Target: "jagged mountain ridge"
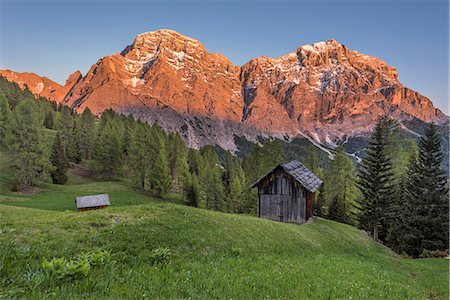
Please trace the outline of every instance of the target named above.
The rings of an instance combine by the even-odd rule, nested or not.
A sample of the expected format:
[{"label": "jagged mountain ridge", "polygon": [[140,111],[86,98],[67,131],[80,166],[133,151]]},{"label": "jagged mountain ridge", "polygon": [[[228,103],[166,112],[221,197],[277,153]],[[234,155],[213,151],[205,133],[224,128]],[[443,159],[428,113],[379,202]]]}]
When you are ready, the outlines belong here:
[{"label": "jagged mountain ridge", "polygon": [[27,72],[16,72],[9,70],[0,70],[0,75],[8,80],[8,81],[17,83],[21,89],[25,89],[26,87],[36,96],[40,96],[54,101],[61,102],[67,94],[72,88],[82,77],[81,71],[76,71],[67,78],[65,85],[61,85],[51,80],[46,77],[42,77],[33,73]]},{"label": "jagged mountain ridge", "polygon": [[448,118],[425,97],[405,87],[399,82],[396,69],[377,58],[353,51],[334,40],[301,46],[296,51],[277,58],[261,57],[253,59],[241,67],[235,66],[223,54],[209,53],[200,42],[171,30],[158,30],[138,35],[132,44],[119,53],[99,59],[83,78],[79,78],[59,100],[81,111],[87,106],[97,115],[109,107],[123,113],[128,113],[151,122],[156,122],[166,130],[180,132],[190,147],[199,147],[208,144],[216,144],[226,149],[235,150],[234,135],[243,136],[255,142],[260,135],[288,139],[298,136],[304,136],[318,143],[332,145],[351,136],[368,133],[380,115],[387,113],[401,121],[415,118],[425,121],[447,122]]}]

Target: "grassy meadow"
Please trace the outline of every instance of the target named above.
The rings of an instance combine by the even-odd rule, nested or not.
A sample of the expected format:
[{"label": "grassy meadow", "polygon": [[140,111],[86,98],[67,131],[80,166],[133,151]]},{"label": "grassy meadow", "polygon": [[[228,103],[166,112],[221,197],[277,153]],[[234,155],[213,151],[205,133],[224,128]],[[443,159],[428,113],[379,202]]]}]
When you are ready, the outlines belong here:
[{"label": "grassy meadow", "polygon": [[[47,184],[31,195],[9,192],[8,157],[1,155],[0,167],[0,298],[49,299],[178,299],[182,298],[211,299],[449,299],[448,283],[449,265],[446,259],[421,259],[415,260],[403,258],[370,239],[361,231],[354,227],[323,219],[304,225],[289,224],[259,219],[251,216],[221,213],[183,206],[179,195],[171,195],[166,199],[155,199],[147,194],[136,191],[128,180],[108,181],[97,181],[72,174],[68,184],[62,186]],[[97,253],[108,250],[111,257],[100,263],[91,263],[89,271],[76,269],[64,274],[48,272],[43,266],[43,262],[58,258],[75,261],[87,253]],[[113,206],[101,210],[79,213],[75,211],[74,196],[108,192]]]}]

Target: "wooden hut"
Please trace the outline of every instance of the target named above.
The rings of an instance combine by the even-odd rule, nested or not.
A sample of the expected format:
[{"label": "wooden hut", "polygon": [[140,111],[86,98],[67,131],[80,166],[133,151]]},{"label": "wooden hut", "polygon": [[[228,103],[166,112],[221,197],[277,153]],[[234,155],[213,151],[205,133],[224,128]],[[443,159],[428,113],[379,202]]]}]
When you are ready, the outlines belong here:
[{"label": "wooden hut", "polygon": [[98,194],[100,195],[84,196],[76,197],[75,201],[78,211],[82,212],[83,211],[97,209],[101,209],[106,207],[110,205],[109,195],[105,194]]},{"label": "wooden hut", "polygon": [[320,179],[302,164],[297,159],[289,162],[281,164],[277,166],[256,182],[249,187],[258,187],[258,209],[257,213],[258,217],[279,221],[302,224],[313,216],[313,205],[315,197],[315,193],[322,183]]}]

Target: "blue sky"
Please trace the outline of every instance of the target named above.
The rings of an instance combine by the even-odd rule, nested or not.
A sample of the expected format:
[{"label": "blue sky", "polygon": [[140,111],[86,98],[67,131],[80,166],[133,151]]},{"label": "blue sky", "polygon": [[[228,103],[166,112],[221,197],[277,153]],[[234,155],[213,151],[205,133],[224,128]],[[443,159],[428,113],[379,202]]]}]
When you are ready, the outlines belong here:
[{"label": "blue sky", "polygon": [[242,65],[250,59],[262,55],[276,57],[293,51],[300,45],[334,38],[352,49],[381,58],[398,69],[400,81],[405,85],[427,96],[448,115],[448,69],[449,31],[448,27],[449,9],[448,2],[444,0],[405,1],[400,0],[388,1],[360,0],[346,1],[164,1],[20,1],[0,0],[1,18],[0,69],[35,72],[63,84],[69,74],[78,69],[84,74],[100,58],[120,51],[133,41],[137,34],[162,28],[169,28],[202,41],[208,51],[224,53],[235,65]]}]

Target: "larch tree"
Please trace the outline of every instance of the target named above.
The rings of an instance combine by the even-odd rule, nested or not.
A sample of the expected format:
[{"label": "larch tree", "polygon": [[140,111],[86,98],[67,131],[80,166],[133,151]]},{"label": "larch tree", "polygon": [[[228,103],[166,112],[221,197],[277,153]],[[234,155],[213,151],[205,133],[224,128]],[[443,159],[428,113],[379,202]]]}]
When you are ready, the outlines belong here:
[{"label": "larch tree", "polygon": [[166,146],[162,137],[157,131],[153,136],[153,149],[154,157],[150,168],[149,169],[149,183],[150,189],[157,197],[161,197],[165,195],[170,190],[171,186],[171,179],[169,165],[167,158]]},{"label": "larch tree", "polygon": [[64,143],[60,133],[58,132],[55,137],[50,158],[50,160],[54,168],[51,172],[51,179],[54,184],[65,184],[68,179],[67,173],[69,165],[65,147],[64,148]]},{"label": "larch tree", "polygon": [[11,112],[8,100],[6,98],[2,92],[0,90],[0,148],[8,148],[8,140],[10,136],[11,130],[12,115]]},{"label": "larch tree", "polygon": [[82,159],[91,159],[93,155],[94,149],[94,145],[96,130],[95,118],[91,111],[87,107],[83,112],[80,119],[79,142],[79,146]]},{"label": "larch tree", "polygon": [[12,135],[12,150],[14,154],[10,167],[14,176],[14,189],[18,189],[38,185],[44,182],[49,178],[49,174],[52,169],[49,159],[49,155],[44,143],[45,137],[43,121],[33,100],[24,100],[16,107],[13,114]]},{"label": "larch tree", "polygon": [[122,151],[121,147],[120,136],[115,121],[108,121],[99,132],[96,147],[95,157],[97,164],[97,172],[100,177],[105,178],[113,178],[120,174],[121,169],[122,165]]},{"label": "larch tree", "polygon": [[202,185],[202,189],[205,195],[205,204],[207,209],[215,210],[220,211],[225,211],[225,195],[224,188],[222,180],[222,167],[218,156],[213,147],[209,146],[205,146],[202,150],[202,157],[201,164],[199,167],[199,173],[200,181]]},{"label": "larch tree", "polygon": [[130,170],[134,181],[143,191],[146,187],[148,176],[148,171],[151,166],[152,158],[154,154],[151,147],[150,148],[151,138],[148,126],[140,122],[137,122],[134,127],[131,136],[130,144],[128,154],[129,156]]},{"label": "larch tree", "polygon": [[330,161],[325,173],[324,195],[329,207],[328,212],[328,218],[345,223],[354,223],[356,213],[355,209],[358,192],[356,184],[356,171],[352,161],[346,154],[343,147],[340,146],[335,149],[336,153],[334,159]]}]

